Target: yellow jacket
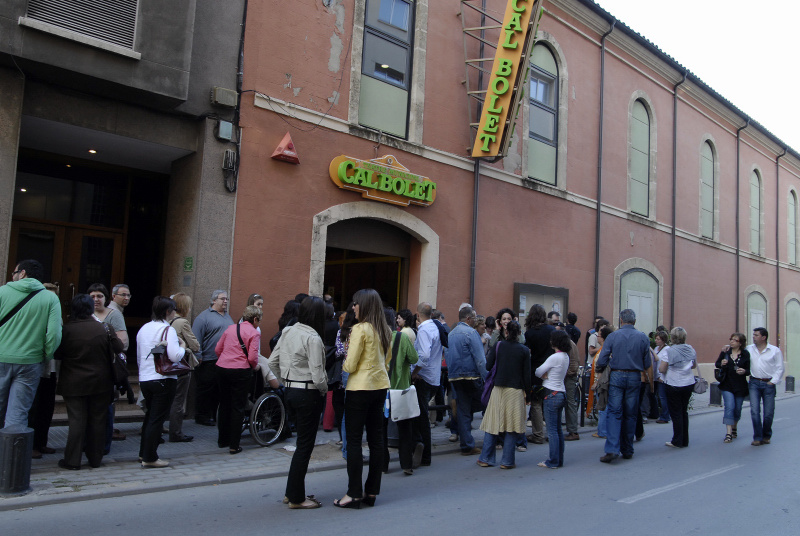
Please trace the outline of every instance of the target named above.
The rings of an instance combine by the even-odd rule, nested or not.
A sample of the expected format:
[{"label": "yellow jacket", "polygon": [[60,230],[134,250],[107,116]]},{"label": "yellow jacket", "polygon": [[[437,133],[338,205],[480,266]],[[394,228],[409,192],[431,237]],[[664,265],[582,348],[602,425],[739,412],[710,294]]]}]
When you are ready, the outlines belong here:
[{"label": "yellow jacket", "polygon": [[350,374],[347,383],[346,390],[371,390],[388,389],[390,385],[386,364],[386,355],[381,348],[379,336],[370,324],[365,322],[354,325],[351,331],[347,356],[343,364],[343,370]]}]

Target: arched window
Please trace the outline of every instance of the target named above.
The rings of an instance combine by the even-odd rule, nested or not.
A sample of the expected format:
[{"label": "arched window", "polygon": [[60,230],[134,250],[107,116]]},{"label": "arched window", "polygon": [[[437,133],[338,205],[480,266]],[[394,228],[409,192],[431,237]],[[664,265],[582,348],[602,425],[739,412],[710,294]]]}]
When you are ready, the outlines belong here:
[{"label": "arched window", "polygon": [[791,190],[788,197],[787,218],[787,235],[788,245],[787,249],[788,257],[788,262],[793,265],[797,265],[797,197],[795,191]]},{"label": "arched window", "polygon": [[634,102],[630,118],[630,147],[629,192],[629,205],[632,212],[648,217],[650,202],[650,122],[650,116],[647,109],[640,98]]},{"label": "arched window", "polygon": [[643,268],[633,268],[623,273],[620,278],[619,310],[632,309],[636,314],[636,329],[648,333],[655,330],[659,323],[659,281],[653,274]]},{"label": "arched window", "polygon": [[531,55],[529,106],[528,172],[529,177],[552,185],[556,185],[557,150],[558,142],[558,100],[559,76],[557,64],[552,52],[546,45],[536,44]]},{"label": "arched window", "polygon": [[747,297],[747,335],[749,340],[754,329],[760,327],[768,328],[767,301],[764,295],[759,292],[751,292]]},{"label": "arched window", "polygon": [[701,236],[710,239],[714,239],[715,188],[715,178],[714,153],[712,145],[709,141],[705,141],[702,146],[701,151],[701,165],[700,218]]},{"label": "arched window", "polygon": [[800,370],[798,360],[800,353],[800,301],[794,297],[786,303],[785,320],[785,355],[787,362],[786,374],[796,376]]},{"label": "arched window", "polygon": [[751,252],[757,255],[761,255],[761,214],[762,210],[761,187],[761,178],[757,170],[753,170],[750,177],[750,244]]}]

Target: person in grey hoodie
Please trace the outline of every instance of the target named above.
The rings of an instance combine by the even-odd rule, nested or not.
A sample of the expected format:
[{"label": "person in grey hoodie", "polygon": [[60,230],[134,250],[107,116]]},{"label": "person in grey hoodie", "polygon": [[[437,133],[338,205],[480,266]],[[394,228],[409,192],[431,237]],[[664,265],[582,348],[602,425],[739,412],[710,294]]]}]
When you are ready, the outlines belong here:
[{"label": "person in grey hoodie", "polygon": [[695,381],[692,369],[696,368],[696,353],[692,346],[685,344],[687,333],[683,327],[674,327],[669,334],[673,345],[668,348],[667,359],[659,361],[659,372],[664,374],[665,391],[670,415],[673,425],[673,439],[665,445],[672,448],[682,448],[687,447],[689,442],[688,425],[688,408]]}]

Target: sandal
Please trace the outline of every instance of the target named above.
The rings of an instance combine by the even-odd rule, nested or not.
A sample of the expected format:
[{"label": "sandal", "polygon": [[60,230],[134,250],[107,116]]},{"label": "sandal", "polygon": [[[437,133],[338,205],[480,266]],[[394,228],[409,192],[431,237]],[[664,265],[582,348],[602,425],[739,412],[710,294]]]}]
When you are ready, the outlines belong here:
[{"label": "sandal", "polygon": [[289,509],[314,509],[319,508],[322,506],[321,502],[310,496],[309,495],[304,502],[296,504],[294,503],[289,503]]},{"label": "sandal", "polygon": [[516,467],[515,465],[500,465],[500,468],[503,469],[512,469]]},{"label": "sandal", "polygon": [[475,463],[479,466],[482,467],[489,467],[490,465],[489,463],[479,460]]},{"label": "sandal", "polygon": [[342,508],[360,509],[362,501],[361,499],[357,499],[351,498],[348,495],[344,496],[351,500],[345,503],[342,503],[343,497],[342,499],[334,500],[333,504],[337,507]]},{"label": "sandal", "polygon": [[735,428],[733,428],[731,434],[731,435],[733,438],[737,438],[737,429]]},{"label": "sandal", "polygon": [[726,443],[731,443],[733,438],[732,434],[726,434],[723,442]]},{"label": "sandal", "polygon": [[[289,504],[290,501],[289,500],[287,496],[284,496],[283,501],[282,499],[283,504]],[[306,499],[311,500],[316,500],[315,497],[315,495],[308,495],[307,494]]]}]

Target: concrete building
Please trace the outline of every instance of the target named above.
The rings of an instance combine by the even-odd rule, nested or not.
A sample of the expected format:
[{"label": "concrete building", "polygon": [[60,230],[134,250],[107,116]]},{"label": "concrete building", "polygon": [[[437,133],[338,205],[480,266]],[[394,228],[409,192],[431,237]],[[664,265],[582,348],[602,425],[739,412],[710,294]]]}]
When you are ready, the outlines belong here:
[{"label": "concrete building", "polygon": [[236,90],[244,6],[243,0],[221,3],[208,0],[180,0],[166,3],[154,0],[90,0],[78,3],[49,0],[8,0],[0,3],[0,210],[0,267],[7,276],[17,260],[33,257],[44,262],[47,280],[59,283],[63,306],[91,283],[129,283],[133,297],[126,315],[129,325],[149,321],[153,296],[184,291],[195,296],[195,314],[204,308],[212,290],[229,286],[236,196],[225,185],[235,187],[233,174],[222,169],[225,151],[237,152],[235,143],[219,139],[220,120],[235,121]]},{"label": "concrete building", "polygon": [[[374,286],[393,307],[411,307],[426,299],[454,319],[458,304],[467,300],[486,316],[508,305],[524,314],[533,303],[577,313],[584,330],[595,312],[615,320],[623,307],[637,310],[640,329],[648,333],[659,324],[683,325],[704,362],[714,359],[732,331],[765,325],[787,354],[791,372],[799,372],[800,314],[797,225],[800,155],[686,69],[590,0],[546,0],[509,155],[497,163],[482,163],[476,176],[472,151],[476,105],[467,92],[476,88],[480,71],[465,66],[465,60],[493,56],[498,30],[484,30],[484,40],[464,37],[464,28],[481,28],[504,16],[506,0],[486,0],[483,21],[476,2],[412,0],[324,0],[286,3],[251,2],[248,11],[242,108],[243,146],[234,238],[232,296],[235,304],[256,290],[266,296],[265,313],[277,317],[283,303],[297,292],[330,293],[342,308],[356,289]],[[300,165],[270,157],[289,133]]]}]

